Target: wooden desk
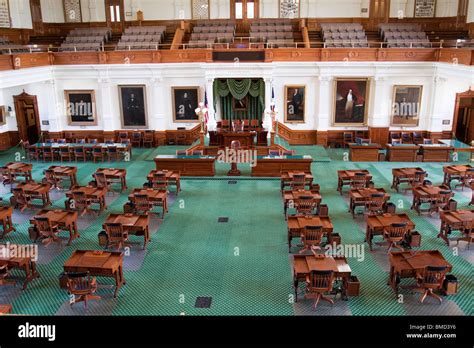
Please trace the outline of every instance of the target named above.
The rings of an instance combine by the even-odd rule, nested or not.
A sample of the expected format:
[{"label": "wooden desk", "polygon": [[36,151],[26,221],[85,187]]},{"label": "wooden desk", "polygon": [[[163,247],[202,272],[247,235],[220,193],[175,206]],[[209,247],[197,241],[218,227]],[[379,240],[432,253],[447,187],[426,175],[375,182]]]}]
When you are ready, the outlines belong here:
[{"label": "wooden desk", "polygon": [[8,305],[10,304],[6,305],[0,305],[0,315],[4,315],[11,314],[12,312],[12,305]]},{"label": "wooden desk", "polygon": [[254,145],[254,139],[257,135],[257,133],[255,132],[218,132],[218,136],[222,136],[222,142],[221,146],[230,148],[233,141],[239,141],[240,143],[240,147],[250,147]]},{"label": "wooden desk", "polygon": [[146,246],[150,239],[149,232],[149,216],[145,215],[123,214],[110,214],[104,223],[118,223],[122,224],[124,231],[132,235],[140,236],[144,236],[144,250]]},{"label": "wooden desk", "polygon": [[154,160],[156,165],[156,169],[162,171],[166,170],[170,171],[179,172],[181,176],[206,176],[211,177],[215,176],[215,167],[216,157],[210,156],[185,156],[163,155],[159,155]]},{"label": "wooden desk", "polygon": [[[44,217],[48,217],[52,224],[58,224],[59,229],[64,231],[68,231],[70,235],[67,245],[70,246],[73,240],[80,237],[78,232],[77,223],[78,213],[73,211],[63,210],[60,209],[50,210],[43,209],[38,213],[34,216]],[[34,226],[34,219],[30,219],[30,223]]]},{"label": "wooden desk", "polygon": [[290,171],[286,172],[281,172],[280,176],[281,184],[281,188],[282,192],[285,188],[285,187],[290,186],[294,179],[295,174],[296,175],[305,175],[305,185],[307,185],[309,189],[310,188],[311,188],[314,178],[311,172],[297,171]]},{"label": "wooden desk", "polygon": [[93,276],[111,277],[115,279],[115,285],[114,297],[116,298],[119,290],[121,286],[126,284],[123,274],[123,252],[90,251],[76,250],[68,260],[64,263],[64,272],[89,272]]},{"label": "wooden desk", "polygon": [[13,231],[16,231],[15,227],[13,226],[12,219],[13,208],[11,207],[0,207],[0,219],[3,229],[2,234],[0,238],[2,239],[9,233]]},{"label": "wooden desk", "polygon": [[126,180],[126,169],[106,168],[100,168],[96,170],[96,173],[103,173],[110,184],[116,183],[120,183],[121,185],[121,192],[122,192],[127,189]]},{"label": "wooden desk", "polygon": [[434,144],[430,145],[420,145],[420,150],[423,156],[423,162],[449,162],[451,153],[454,149],[453,147],[440,144]]},{"label": "wooden desk", "polygon": [[300,197],[305,196],[310,196],[316,201],[318,208],[322,200],[322,196],[318,193],[307,190],[300,190],[298,191],[284,191],[283,195],[284,207],[284,212],[285,218],[287,215],[287,211],[290,206],[290,205],[294,204],[296,200],[300,199]]},{"label": "wooden desk", "polygon": [[420,148],[418,145],[410,144],[401,144],[397,145],[387,144],[387,160],[393,162],[417,162],[417,155]]},{"label": "wooden desk", "polygon": [[389,254],[390,272],[388,283],[398,295],[398,279],[403,278],[414,278],[423,271],[426,266],[444,266],[448,267],[448,272],[452,272],[452,267],[438,250],[424,250],[422,251],[393,251]]},{"label": "wooden desk", "polygon": [[370,250],[372,250],[372,242],[373,236],[378,235],[383,235],[385,229],[389,227],[392,223],[407,223],[410,234],[415,227],[415,225],[406,213],[399,214],[385,214],[377,216],[367,216],[367,222],[366,235],[365,240],[369,245]]},{"label": "wooden desk", "polygon": [[407,183],[411,184],[415,177],[417,172],[424,172],[423,168],[417,167],[415,168],[396,168],[392,169],[392,175],[393,177],[392,184],[391,188],[395,189],[398,193],[399,191],[399,185],[403,183]]},{"label": "wooden desk", "polygon": [[33,165],[28,163],[14,162],[10,162],[5,165],[5,166],[10,172],[15,179],[19,176],[25,177],[24,178],[26,183],[27,182],[32,181],[32,169]]},{"label": "wooden desk", "polygon": [[77,167],[73,166],[51,166],[48,168],[54,172],[55,176],[63,178],[65,177],[70,179],[71,187],[77,185]]},{"label": "wooden desk", "polygon": [[444,175],[444,179],[443,184],[450,186],[451,186],[451,181],[453,180],[457,180],[459,181],[465,175],[468,170],[474,168],[470,165],[451,165],[447,166],[444,166],[443,169]]},{"label": "wooden desk", "polygon": [[297,303],[297,297],[298,283],[306,281],[306,277],[310,275],[311,271],[325,271],[329,270],[333,271],[336,278],[343,278],[343,296],[345,296],[345,292],[347,288],[347,281],[351,275],[351,269],[345,257],[320,256],[310,255],[294,255],[293,260],[293,285],[295,292],[295,300]]},{"label": "wooden desk", "polygon": [[420,216],[421,212],[422,212],[420,208],[421,204],[426,203],[432,203],[437,201],[439,197],[440,192],[443,191],[450,190],[449,186],[443,185],[438,186],[426,185],[421,185],[413,188],[413,201],[411,209],[414,209]]},{"label": "wooden desk", "polygon": [[[31,281],[39,276],[36,267],[36,261],[31,257],[7,257],[7,250],[1,250],[0,255],[0,266],[7,265],[8,268],[15,268],[23,270],[25,273],[25,280],[23,284],[23,290],[27,289],[27,286]],[[11,244],[9,245],[0,244],[0,248],[9,248],[16,247],[21,248],[26,246],[19,245],[17,246]]]},{"label": "wooden desk", "polygon": [[[353,179],[354,178],[356,173],[363,173],[367,175],[369,181],[373,178],[368,170],[338,170],[337,175],[338,173],[338,183],[337,192],[338,190],[342,196],[342,190],[343,186],[348,185],[350,185],[350,183]],[[368,181],[367,185],[367,187],[369,183]]]},{"label": "wooden desk", "polygon": [[181,175],[179,171],[159,170],[152,170],[147,176],[147,180],[149,185],[152,185],[153,178],[156,173],[160,172],[166,175],[165,176],[165,177],[169,187],[171,185],[169,184],[174,184],[176,188],[176,194],[178,194],[181,190],[180,183],[180,179]]},{"label": "wooden desk", "polygon": [[128,198],[130,202],[131,203],[136,194],[142,195],[146,195],[147,196],[150,203],[154,206],[161,206],[163,210],[163,214],[162,216],[164,220],[165,213],[168,212],[167,199],[167,192],[165,191],[160,191],[152,189],[134,189],[130,195],[129,194]]},{"label": "wooden desk", "polygon": [[252,177],[281,177],[281,172],[297,171],[310,173],[313,160],[310,156],[279,156],[275,157],[265,156],[257,156],[257,160],[254,167],[252,167],[251,172]]},{"label": "wooden desk", "polygon": [[354,162],[379,162],[379,150],[382,149],[381,145],[377,144],[360,145],[356,144],[349,144],[350,154],[350,160]]},{"label": "wooden desk", "polygon": [[50,189],[51,189],[51,185],[46,183],[46,184],[29,181],[31,182],[17,184],[16,188],[22,188],[25,194],[28,195],[33,199],[41,199],[43,204],[42,205],[43,209],[51,204],[49,193]]},{"label": "wooden desk", "polygon": [[105,197],[107,192],[106,188],[99,188],[91,186],[73,186],[70,191],[65,194],[68,199],[66,200],[65,205],[65,209],[72,209],[72,204],[71,200],[73,196],[73,192],[82,192],[87,196],[85,197],[89,199],[94,203],[98,203],[100,208],[99,209],[99,215],[107,208],[106,201]]},{"label": "wooden desk", "polygon": [[367,202],[371,199],[371,195],[374,194],[381,193],[385,194],[384,199],[386,203],[390,199],[390,195],[386,193],[385,189],[381,188],[365,188],[363,189],[351,189],[349,192],[350,202],[349,213],[350,211],[355,218],[355,211],[356,207],[361,206],[365,206]]},{"label": "wooden desk", "polygon": [[443,212],[440,214],[441,222],[440,232],[437,237],[441,237],[446,243],[449,247],[449,241],[448,236],[452,231],[457,230],[461,230],[472,224],[474,221],[474,210],[459,210],[452,212]]},{"label": "wooden desk", "polygon": [[309,216],[296,215],[294,216],[289,216],[287,221],[288,231],[288,242],[291,247],[292,238],[299,238],[303,231],[306,226],[322,226],[322,230],[327,237],[328,242],[332,244],[332,233],[334,228],[330,218],[329,217]]}]

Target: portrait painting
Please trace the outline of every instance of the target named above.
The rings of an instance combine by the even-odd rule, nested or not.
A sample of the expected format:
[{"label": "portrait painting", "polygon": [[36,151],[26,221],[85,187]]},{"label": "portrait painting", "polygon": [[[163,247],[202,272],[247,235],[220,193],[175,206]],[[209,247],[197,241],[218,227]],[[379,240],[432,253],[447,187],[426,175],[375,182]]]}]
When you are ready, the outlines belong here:
[{"label": "portrait painting", "polygon": [[174,122],[199,122],[199,117],[195,111],[199,104],[199,94],[200,88],[196,86],[192,87],[172,87],[173,106],[174,118]]},{"label": "portrait painting", "polygon": [[145,85],[119,85],[119,92],[120,106],[122,126],[124,129],[128,128],[132,129],[147,128],[147,118],[146,95],[146,89]]},{"label": "portrait painting", "polygon": [[419,119],[423,86],[419,85],[408,86],[406,85],[395,85],[393,89],[391,124],[393,126],[419,126]]},{"label": "portrait painting", "polygon": [[0,126],[6,124],[6,110],[5,106],[0,106]]},{"label": "portrait painting", "polygon": [[91,90],[66,90],[65,93],[66,108],[66,112],[68,116],[68,125],[78,126],[97,125],[96,108],[95,95],[95,91]]},{"label": "portrait painting", "polygon": [[333,126],[361,126],[366,125],[367,121],[369,89],[369,78],[336,78],[334,85],[334,109]]},{"label": "portrait painting", "polygon": [[290,123],[305,123],[305,86],[285,86],[285,122]]},{"label": "portrait painting", "polygon": [[247,107],[248,103],[247,97],[243,97],[245,98],[239,100],[234,98],[233,99],[233,110],[236,111],[247,111]]}]

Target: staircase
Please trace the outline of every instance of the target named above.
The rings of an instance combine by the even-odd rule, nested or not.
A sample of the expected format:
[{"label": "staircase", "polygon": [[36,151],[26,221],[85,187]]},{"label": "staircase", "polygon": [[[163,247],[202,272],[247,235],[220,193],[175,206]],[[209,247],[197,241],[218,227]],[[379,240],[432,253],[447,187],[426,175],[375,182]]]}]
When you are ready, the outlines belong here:
[{"label": "staircase", "polygon": [[173,41],[176,30],[179,27],[176,25],[167,25],[166,30],[162,43],[162,45],[165,45],[161,48],[164,49],[169,50]]},{"label": "staircase", "polygon": [[321,31],[308,31],[308,33],[309,39],[311,43],[310,47],[313,48],[322,48],[325,46],[322,44],[323,40],[321,33]]}]

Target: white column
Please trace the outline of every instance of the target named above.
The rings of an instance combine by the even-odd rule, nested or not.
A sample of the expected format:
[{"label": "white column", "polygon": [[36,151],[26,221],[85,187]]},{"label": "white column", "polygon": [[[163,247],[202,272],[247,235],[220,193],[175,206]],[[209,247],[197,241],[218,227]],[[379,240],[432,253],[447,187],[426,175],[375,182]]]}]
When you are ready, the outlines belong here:
[{"label": "white column", "polygon": [[[430,103],[428,108],[428,112],[424,115],[423,120],[420,120],[420,127],[423,127],[429,131],[434,132],[440,132],[443,128],[442,121],[446,115],[441,111],[444,109],[442,104],[444,103],[444,91],[445,83],[447,79],[439,76],[435,76],[432,81],[432,86],[430,96]],[[423,125],[421,121],[425,122]]]},{"label": "white column", "polygon": [[[66,111],[64,103],[64,99],[59,96],[59,92],[54,79],[45,82],[46,88],[50,91],[47,93],[53,97],[49,100],[50,104],[49,113],[47,120],[49,122],[49,126],[40,126],[44,130],[48,129],[51,132],[60,132],[63,128],[61,123],[61,119],[64,119],[66,123]],[[41,118],[40,122],[44,120]]]},{"label": "white column", "polygon": [[319,101],[328,101],[326,102],[319,102],[319,107],[317,127],[317,131],[327,131],[329,127],[331,127],[332,123],[333,101],[333,77],[323,75],[319,77],[320,82],[319,87]]},{"label": "white column", "polygon": [[164,97],[163,79],[160,77],[156,77],[151,79],[149,85],[151,93],[149,100],[151,99],[150,110],[148,114],[149,120],[149,128],[155,130],[166,130],[168,125],[165,115],[165,111],[163,99]]},{"label": "white column", "polygon": [[270,108],[270,105],[272,101],[272,82],[273,82],[272,78],[264,78],[265,88],[265,107],[263,121],[263,127],[269,132],[273,131],[272,130],[272,123],[271,118],[268,114],[267,112]]},{"label": "white column", "polygon": [[391,105],[390,101],[391,99],[387,92],[387,82],[386,77],[376,76],[373,81],[373,86],[371,87],[372,95],[369,100],[373,102],[368,106],[368,125],[371,127],[389,127],[390,123]]},{"label": "white column", "polygon": [[[103,131],[115,131],[114,122],[114,113],[112,97],[112,86],[109,79],[99,79],[99,93],[98,100],[100,101],[101,109]],[[120,114],[116,116],[119,120]],[[118,129],[121,128],[121,125],[118,125]],[[117,106],[120,108],[120,105]]]},{"label": "white column", "polygon": [[216,129],[217,124],[214,107],[214,99],[213,90],[214,78],[207,78],[206,80],[206,84],[205,88],[207,96],[208,104],[208,118],[209,116],[208,125],[208,130],[213,131]]}]

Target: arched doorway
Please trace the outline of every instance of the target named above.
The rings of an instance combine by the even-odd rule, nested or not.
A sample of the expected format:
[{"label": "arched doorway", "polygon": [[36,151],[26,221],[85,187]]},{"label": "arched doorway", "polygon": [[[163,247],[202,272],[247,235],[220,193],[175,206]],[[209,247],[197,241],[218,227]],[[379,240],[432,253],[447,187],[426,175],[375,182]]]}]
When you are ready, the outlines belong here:
[{"label": "arched doorway", "polygon": [[231,19],[244,20],[254,19],[259,18],[259,0],[231,0]]},{"label": "arched doorway", "polygon": [[37,143],[40,140],[41,130],[39,114],[37,102],[37,97],[24,92],[19,95],[14,97],[14,102],[19,136],[22,141],[27,141],[31,144]]},{"label": "arched doorway", "polygon": [[470,89],[468,91],[461,93],[456,94],[455,112],[454,113],[452,132],[454,133],[456,138],[464,143],[470,144],[474,139],[474,91]]}]

